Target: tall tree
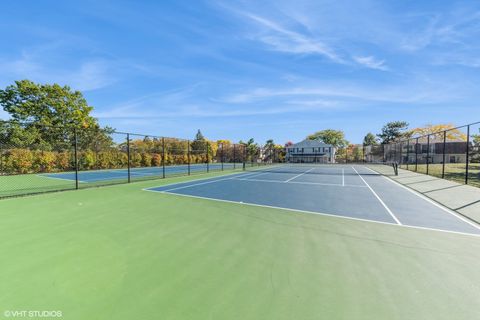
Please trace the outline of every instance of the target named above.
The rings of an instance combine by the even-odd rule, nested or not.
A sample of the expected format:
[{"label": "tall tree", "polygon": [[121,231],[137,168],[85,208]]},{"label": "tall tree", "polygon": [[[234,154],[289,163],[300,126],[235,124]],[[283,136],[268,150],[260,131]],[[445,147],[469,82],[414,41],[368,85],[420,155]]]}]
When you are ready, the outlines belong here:
[{"label": "tall tree", "polygon": [[195,136],[195,140],[202,141],[206,140],[205,139],[205,138],[201,132],[201,131],[199,128]]},{"label": "tall tree", "polygon": [[0,104],[13,120],[20,122],[30,122],[46,126],[67,127],[89,127],[97,124],[97,120],[90,115],[94,107],[90,107],[80,91],[74,91],[68,86],[61,86],[57,84],[37,84],[27,80],[20,80],[0,91]]},{"label": "tall tree", "polygon": [[264,147],[267,149],[273,149],[275,148],[275,144],[273,139],[268,139],[270,140],[267,140]]},{"label": "tall tree", "polygon": [[344,132],[340,130],[327,129],[325,130],[319,131],[312,134],[307,137],[307,139],[312,140],[318,140],[331,145],[337,148],[341,148],[347,146],[348,142],[345,138]]},{"label": "tall tree", "polygon": [[270,140],[267,140],[264,146],[264,153],[265,161],[275,161],[276,157],[276,151],[275,144],[273,139],[268,139]]},{"label": "tall tree", "polygon": [[37,146],[43,149],[62,149],[71,147],[74,129],[81,129],[85,131],[92,131],[84,136],[104,140],[103,133],[96,119],[90,115],[93,107],[89,105],[81,93],[73,90],[69,87],[56,84],[38,84],[28,80],[20,80],[0,91],[0,105],[9,115],[12,121],[7,125],[3,125],[11,139],[29,141],[31,146]]},{"label": "tall tree", "polygon": [[246,162],[247,161],[253,161],[258,155],[259,151],[259,147],[257,143],[256,144],[253,138],[250,138],[247,142],[239,141],[239,143],[245,145],[247,156]]},{"label": "tall tree", "polygon": [[191,144],[191,150],[195,152],[204,152],[206,151],[207,143],[205,138],[201,132],[199,128],[195,136],[195,138]]},{"label": "tall tree", "polygon": [[377,145],[378,143],[376,136],[372,133],[369,132],[364,138],[363,141],[363,145],[366,146],[373,145]]},{"label": "tall tree", "polygon": [[376,135],[381,139],[381,144],[387,144],[397,140],[401,138],[405,137],[407,128],[409,124],[407,122],[403,121],[392,121],[394,122],[389,122],[385,125],[382,128],[382,129],[381,133]]}]

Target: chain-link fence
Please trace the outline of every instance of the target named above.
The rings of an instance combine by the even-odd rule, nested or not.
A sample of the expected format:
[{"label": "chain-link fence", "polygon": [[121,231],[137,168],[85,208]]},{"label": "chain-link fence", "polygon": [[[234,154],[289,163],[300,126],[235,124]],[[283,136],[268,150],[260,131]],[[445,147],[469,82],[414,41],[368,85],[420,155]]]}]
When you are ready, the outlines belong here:
[{"label": "chain-link fence", "polygon": [[471,124],[417,137],[407,139],[388,144],[365,146],[365,162],[397,162],[401,168],[437,177],[475,186],[480,187],[480,122],[476,122]]},{"label": "chain-link fence", "polygon": [[263,153],[256,147],[248,153],[245,144],[220,143],[204,140],[189,140],[119,132],[107,129],[95,128],[80,128],[19,123],[8,121],[0,121],[0,198],[46,192],[85,188],[89,187],[132,182],[215,171],[244,169],[247,161],[258,164],[266,160],[254,157]]}]

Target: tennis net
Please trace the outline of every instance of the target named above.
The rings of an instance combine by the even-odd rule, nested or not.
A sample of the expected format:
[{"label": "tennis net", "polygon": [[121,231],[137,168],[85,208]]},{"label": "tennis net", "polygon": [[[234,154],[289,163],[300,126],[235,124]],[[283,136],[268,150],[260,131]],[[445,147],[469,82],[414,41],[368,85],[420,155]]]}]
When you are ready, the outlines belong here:
[{"label": "tennis net", "polygon": [[358,175],[358,169],[365,167],[372,170],[361,170],[361,175],[398,175],[398,164],[394,162],[377,162],[379,163],[357,164],[348,165],[344,164],[330,164],[308,163],[277,163],[253,165],[245,164],[245,170],[249,171],[270,173],[289,174],[305,174],[334,175]]}]

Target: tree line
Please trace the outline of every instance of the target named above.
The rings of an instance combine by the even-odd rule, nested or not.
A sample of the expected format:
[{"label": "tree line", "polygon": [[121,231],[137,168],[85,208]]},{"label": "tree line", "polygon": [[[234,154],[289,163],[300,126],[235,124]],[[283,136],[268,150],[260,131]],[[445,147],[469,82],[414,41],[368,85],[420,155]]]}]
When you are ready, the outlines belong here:
[{"label": "tree line", "polygon": [[[102,127],[91,114],[94,108],[88,104],[81,92],[73,90],[69,87],[56,84],[38,84],[28,80],[20,80],[0,91],[0,104],[10,117],[9,121],[0,121],[0,171],[4,174],[66,171],[75,168],[75,147],[77,152],[78,165],[81,170],[125,168],[129,162],[128,151],[130,155],[130,166],[135,167],[144,167],[192,163],[256,161],[260,155],[260,146],[252,139],[236,144],[226,139],[211,141],[204,137],[199,129],[193,140],[131,135],[128,142],[125,134],[118,133],[111,127]],[[266,150],[277,150],[282,147],[277,145],[272,140],[268,140],[265,146]],[[273,158],[274,153],[278,159],[280,152],[266,151],[264,156]]]}]

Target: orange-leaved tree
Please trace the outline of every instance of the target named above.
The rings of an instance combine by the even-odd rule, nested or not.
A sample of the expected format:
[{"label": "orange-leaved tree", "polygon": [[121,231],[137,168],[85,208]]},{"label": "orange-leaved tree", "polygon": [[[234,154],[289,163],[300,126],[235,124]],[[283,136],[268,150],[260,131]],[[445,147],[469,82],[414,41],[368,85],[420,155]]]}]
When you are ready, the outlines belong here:
[{"label": "orange-leaved tree", "polygon": [[444,131],[446,131],[446,139],[450,141],[467,141],[467,136],[465,133],[458,129],[452,124],[435,124],[437,125],[428,124],[427,126],[415,128],[409,131],[409,135],[413,137],[417,137],[427,135],[433,135],[433,138],[437,140],[443,139]]}]

